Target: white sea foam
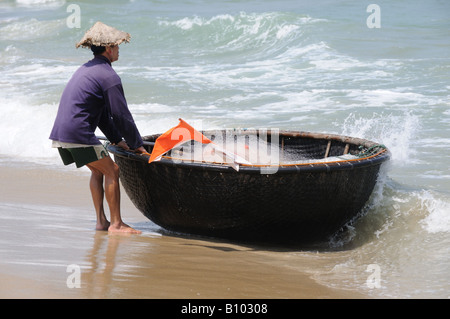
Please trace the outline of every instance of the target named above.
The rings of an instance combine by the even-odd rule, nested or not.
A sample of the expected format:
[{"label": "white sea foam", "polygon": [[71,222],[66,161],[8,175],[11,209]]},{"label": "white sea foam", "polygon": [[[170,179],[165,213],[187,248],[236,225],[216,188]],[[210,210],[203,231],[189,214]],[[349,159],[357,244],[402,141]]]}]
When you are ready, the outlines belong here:
[{"label": "white sea foam", "polygon": [[0,28],[0,40],[9,40],[22,41],[35,40],[41,37],[48,37],[56,34],[60,30],[66,26],[64,19],[56,20],[41,21],[34,18],[22,21],[17,21],[7,24]]},{"label": "white sea foam", "polygon": [[447,197],[447,199],[439,198],[437,195],[433,194],[429,191],[423,191],[419,196],[421,208],[427,212],[427,216],[421,221],[421,225],[430,233],[450,232],[450,202]]},{"label": "white sea foam", "polygon": [[242,12],[236,15],[224,14],[216,15],[210,18],[206,18],[197,16],[189,17],[185,17],[174,21],[170,20],[159,20],[158,25],[164,28],[176,28],[181,30],[180,41],[184,42],[188,34],[191,41],[185,45],[197,44],[198,53],[204,55],[211,54],[216,55],[218,54],[223,56],[226,53],[232,56],[241,51],[248,56],[251,50],[256,50],[252,53],[259,53],[258,50],[269,51],[275,44],[280,43],[294,41],[302,34],[301,25],[314,23],[317,21],[309,17],[300,17],[287,14],[270,12],[264,13],[248,13]]},{"label": "white sea foam", "polygon": [[0,140],[0,154],[6,156],[18,159],[25,159],[31,162],[47,161],[56,158],[56,154],[51,151],[51,144],[48,138],[57,109],[57,104],[50,104],[30,105],[28,98],[19,98],[17,97],[13,100],[0,99],[2,107],[2,115],[0,118],[0,136],[3,136]]},{"label": "white sea foam", "polygon": [[371,117],[358,117],[354,114],[350,114],[345,120],[342,129],[341,134],[345,135],[371,139],[387,146],[392,152],[392,159],[398,166],[410,165],[416,162],[417,149],[415,139],[421,127],[419,117],[408,112],[404,114],[398,115],[389,115],[372,113]]},{"label": "white sea foam", "polygon": [[16,0],[17,5],[27,7],[36,7],[36,6],[40,7],[44,6],[57,7],[63,6],[66,2],[65,0]]}]

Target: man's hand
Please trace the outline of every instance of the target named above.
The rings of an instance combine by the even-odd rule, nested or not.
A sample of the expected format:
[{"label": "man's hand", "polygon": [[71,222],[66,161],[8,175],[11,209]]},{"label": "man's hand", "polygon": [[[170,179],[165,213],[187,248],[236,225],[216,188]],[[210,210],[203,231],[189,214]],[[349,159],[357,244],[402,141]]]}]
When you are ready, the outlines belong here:
[{"label": "man's hand", "polygon": [[[143,154],[148,154],[147,150],[142,146],[139,147],[132,151],[136,152],[134,153]],[[121,141],[116,145],[128,151],[132,150],[128,146],[125,141]]]},{"label": "man's hand", "polygon": [[126,150],[130,150],[129,146],[127,145],[125,141],[121,140],[123,141],[121,141],[118,143],[117,144],[118,146]]},{"label": "man's hand", "polygon": [[140,153],[140,154],[144,153],[148,153],[146,149],[142,146],[134,150],[136,153]]}]

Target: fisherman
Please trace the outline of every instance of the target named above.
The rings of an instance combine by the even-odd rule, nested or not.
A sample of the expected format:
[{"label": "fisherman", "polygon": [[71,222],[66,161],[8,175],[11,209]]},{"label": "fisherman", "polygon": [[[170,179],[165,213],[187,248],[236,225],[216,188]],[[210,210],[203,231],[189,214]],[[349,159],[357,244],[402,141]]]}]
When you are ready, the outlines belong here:
[{"label": "fisherman", "polygon": [[[119,168],[110,157],[106,149],[96,136],[95,131],[98,127],[112,144],[116,144],[126,150],[133,150],[138,153],[147,152],[143,147],[143,142],[132,116],[128,108],[120,78],[111,66],[111,63],[117,61],[119,57],[119,44],[130,41],[130,34],[121,31],[97,21],[92,28],[87,31],[76,47],[90,47],[95,57],[83,65],[75,72],[63,91],[54,125],[50,135],[53,147],[57,148],[64,164],[75,163],[78,168],[85,165],[91,170],[90,188],[97,217],[96,229],[112,232],[142,233],[125,224],[122,220],[120,207]],[[105,196],[110,210],[110,221],[105,217],[103,202]]]}]

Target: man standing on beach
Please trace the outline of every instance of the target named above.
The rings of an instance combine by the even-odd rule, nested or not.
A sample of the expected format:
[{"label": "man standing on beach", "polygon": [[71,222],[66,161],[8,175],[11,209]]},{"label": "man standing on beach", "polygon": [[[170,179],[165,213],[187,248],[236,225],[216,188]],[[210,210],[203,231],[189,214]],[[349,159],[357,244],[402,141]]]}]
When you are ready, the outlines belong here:
[{"label": "man standing on beach", "polygon": [[[129,42],[130,35],[102,23],[98,21],[92,28],[88,30],[76,47],[82,46],[91,48],[94,58],[80,67],[74,74],[68,83],[62,95],[58,111],[50,137],[53,142],[53,147],[57,147],[64,164],[68,165],[74,162],[78,168],[85,165],[91,170],[90,188],[97,216],[96,229],[114,232],[141,233],[122,222],[120,207],[119,169],[109,156],[107,151],[95,135],[95,131],[98,127],[112,144],[116,144],[127,150],[132,149],[139,153],[146,152],[143,146],[143,142],[126,102],[120,77],[111,67],[111,63],[118,60],[119,54],[119,44],[123,42]],[[110,210],[110,222],[106,219],[103,202],[105,196]]]}]

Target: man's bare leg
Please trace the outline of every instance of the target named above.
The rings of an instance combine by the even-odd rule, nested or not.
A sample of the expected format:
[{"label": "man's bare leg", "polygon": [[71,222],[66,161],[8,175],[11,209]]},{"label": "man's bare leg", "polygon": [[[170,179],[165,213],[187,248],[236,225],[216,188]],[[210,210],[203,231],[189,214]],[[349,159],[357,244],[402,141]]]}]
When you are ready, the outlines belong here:
[{"label": "man's bare leg", "polygon": [[120,209],[120,196],[119,173],[119,169],[109,156],[86,165],[91,169],[91,171],[95,170],[101,172],[104,177],[104,192],[110,211],[110,224],[107,231],[114,232],[141,233],[140,231],[134,229],[127,225],[122,221]]},{"label": "man's bare leg", "polygon": [[103,174],[99,171],[92,167],[88,167],[91,169],[90,188],[94,205],[96,212],[97,217],[96,230],[108,230],[110,224],[105,215],[103,201],[104,197],[103,180]]}]

